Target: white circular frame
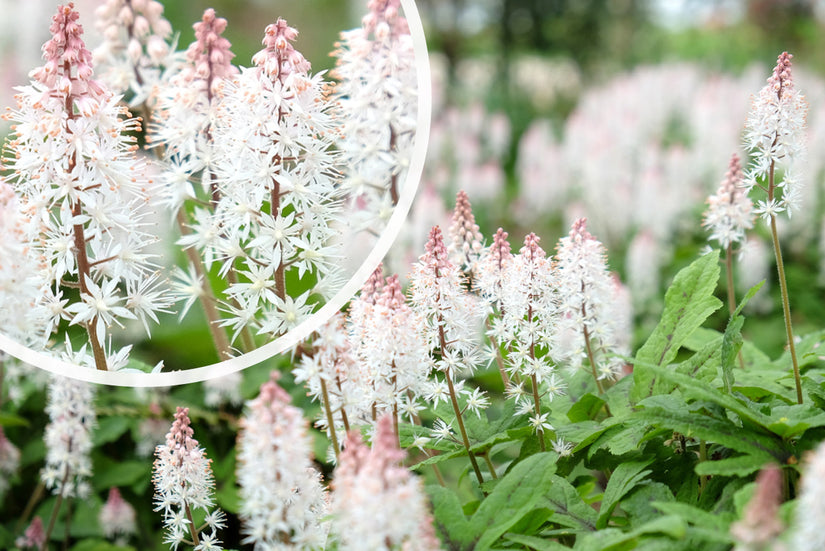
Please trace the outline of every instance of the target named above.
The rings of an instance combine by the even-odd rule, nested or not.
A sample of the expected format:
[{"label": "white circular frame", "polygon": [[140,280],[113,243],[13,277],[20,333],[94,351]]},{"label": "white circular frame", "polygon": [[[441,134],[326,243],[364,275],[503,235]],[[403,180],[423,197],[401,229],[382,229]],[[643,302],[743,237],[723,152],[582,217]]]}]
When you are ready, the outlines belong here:
[{"label": "white circular frame", "polygon": [[347,303],[363,285],[389,250],[399,233],[414,199],[423,170],[429,138],[432,106],[430,69],[426,41],[421,20],[414,0],[400,0],[413,38],[418,87],[417,126],[412,156],[404,187],[396,207],[379,239],[362,264],[337,294],[326,304],[302,323],[279,338],[243,355],[220,362],[183,371],[174,371],[166,373],[146,373],[101,371],[73,364],[28,348],[0,333],[0,349],[24,362],[52,373],[94,383],[118,386],[147,387],[163,387],[198,382],[230,374],[262,362],[288,350],[307,337]]}]

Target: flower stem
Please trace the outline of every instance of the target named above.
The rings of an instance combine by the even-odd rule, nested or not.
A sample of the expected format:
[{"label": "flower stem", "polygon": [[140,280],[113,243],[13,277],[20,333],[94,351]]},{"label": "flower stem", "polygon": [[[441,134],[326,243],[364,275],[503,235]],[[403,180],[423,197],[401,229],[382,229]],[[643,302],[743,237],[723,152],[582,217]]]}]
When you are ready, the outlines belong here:
[{"label": "flower stem", "polygon": [[51,514],[48,525],[45,532],[43,543],[41,547],[41,551],[46,551],[50,537],[52,532],[63,501],[63,494],[70,475],[70,471],[67,464],[64,471],[64,474],[54,507]]},{"label": "flower stem", "polygon": [[328,429],[334,452],[337,460],[339,454],[339,445],[335,429],[333,416],[330,404],[329,395],[325,381],[320,377],[320,383],[324,405],[325,412],[327,420]]},{"label": "flower stem", "polygon": [[[204,294],[199,299],[207,319],[207,324],[216,350],[221,361],[231,359],[231,347],[225,331],[219,326],[220,316],[214,303],[215,295],[201,259],[194,248],[187,248],[185,251],[189,260],[194,267],[197,275],[201,280]],[[177,214],[177,222],[182,235],[189,234],[184,212],[180,209]]]},{"label": "flower stem", "polygon": [[[536,419],[540,421],[541,414],[540,403],[540,399],[537,376],[534,372],[531,376],[531,384],[534,401],[534,407],[536,415]],[[543,428],[539,425],[537,428],[537,437],[539,441],[542,453],[546,451],[546,447],[544,439],[544,433]],[[531,339],[529,350],[531,360],[535,360],[535,342]],[[528,324],[532,324],[532,316],[533,312],[532,303],[528,307]],[[532,295],[530,297],[532,300]]]},{"label": "flower stem", "polygon": [[[398,173],[394,172],[391,178],[390,189],[390,194],[393,207],[397,205],[399,200],[398,183],[397,184],[398,177]],[[397,148],[397,137],[395,129],[390,124],[390,134],[389,151],[391,155]]]},{"label": "flower stem", "polygon": [[498,477],[493,464],[489,456],[489,450],[482,455],[487,465],[489,471],[493,479],[498,479]]},{"label": "flower stem", "polygon": [[[535,374],[531,375],[532,391],[534,402],[534,408],[538,420],[541,416],[540,401],[537,378]],[[544,431],[542,427],[538,425],[537,430],[537,435],[542,453],[546,450],[544,435]]]},{"label": "flower stem", "polygon": [[[785,274],[775,215],[771,213],[770,218],[770,225],[776,260],[782,299],[784,320],[786,329],[788,346],[791,356],[798,404],[803,404],[803,398],[801,384],[801,380],[794,342],[787,284]],[[768,200],[769,204],[773,202],[775,190],[775,161],[771,161],[768,178]]]},{"label": "flower stem", "polygon": [[[728,304],[730,316],[732,317],[737,308],[733,277],[732,252],[732,244],[729,243],[726,250],[725,262],[726,272],[727,286]],[[744,371],[745,367],[743,356],[741,348],[738,353],[738,359],[741,367]]]},{"label": "flower stem", "polygon": [[[489,337],[491,345],[495,351],[495,358],[497,365],[499,371],[505,388],[509,386],[511,382],[510,379],[505,370],[501,353],[498,343],[494,337],[490,336]],[[488,329],[490,328],[490,323],[488,318],[485,322]]]},{"label": "flower stem", "polygon": [[397,374],[395,360],[393,360],[391,364],[392,373],[393,397],[393,427],[395,435],[401,448],[400,439],[399,427],[398,404]]},{"label": "flower stem", "polygon": [[194,546],[196,547],[200,544],[197,530],[195,526],[193,518],[189,504],[185,502],[185,510],[188,521],[189,519],[190,532],[192,536],[192,541]]},{"label": "flower stem", "polygon": [[601,396],[604,392],[604,389],[598,377],[594,355],[590,341],[590,337],[588,329],[584,324],[583,331],[587,355],[591,367],[591,371],[599,393]]},{"label": "flower stem", "polygon": [[779,279],[782,298],[783,310],[788,345],[791,356],[798,404],[803,404],[803,398],[800,373],[796,353],[791,318],[787,285],[777,229],[775,216],[771,216],[771,230],[777,264],[778,275]]},{"label": "flower stem", "polygon": [[445,373],[445,378],[448,384],[451,402],[455,413],[464,446],[466,450],[479,484],[482,484],[484,481],[475,456],[470,449],[470,445],[457,399],[454,386],[452,379],[451,371],[448,369]]}]

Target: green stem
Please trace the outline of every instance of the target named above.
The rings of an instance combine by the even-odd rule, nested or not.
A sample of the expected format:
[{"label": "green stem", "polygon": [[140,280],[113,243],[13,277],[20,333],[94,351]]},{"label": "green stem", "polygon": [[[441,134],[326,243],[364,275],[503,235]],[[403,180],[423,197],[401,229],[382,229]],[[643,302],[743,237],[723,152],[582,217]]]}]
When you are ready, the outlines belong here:
[{"label": "green stem", "polygon": [[335,429],[333,416],[330,404],[328,391],[324,380],[321,377],[320,382],[325,412],[327,420],[329,433],[332,443],[335,455],[337,460],[339,454],[339,445]]},{"label": "green stem", "polygon": [[[511,383],[510,379],[507,374],[503,363],[503,359],[501,353],[498,343],[493,336],[489,337],[491,345],[495,351],[495,358],[502,380],[505,390]],[[485,322],[488,329],[490,328],[490,323],[488,318]]]},{"label": "green stem", "polygon": [[445,377],[448,384],[451,402],[456,416],[462,438],[463,443],[478,481],[481,485],[484,481],[482,475],[474,454],[470,449],[469,441],[464,424],[462,414],[458,403],[454,386],[452,380],[451,371],[448,369],[445,373]]},{"label": "green stem", "polygon": [[[725,261],[727,285],[728,304],[730,316],[732,317],[737,308],[733,277],[732,252],[732,244],[729,243],[727,247]],[[741,348],[738,353],[738,357],[741,368],[744,370],[745,366]]]},{"label": "green stem", "polygon": [[433,469],[436,477],[439,483],[442,487],[446,487],[446,483],[441,472],[437,464],[432,464]]},{"label": "green stem", "polygon": [[788,345],[791,356],[798,403],[802,404],[803,400],[800,371],[796,354],[789,303],[789,298],[784,268],[777,230],[775,217],[771,215],[771,230],[777,264],[778,274],[782,298],[783,310]]},{"label": "green stem", "polygon": [[[534,407],[537,423],[541,418],[540,399],[537,377],[534,372],[531,376],[531,384],[534,403]],[[541,451],[545,453],[546,449],[543,427],[539,424],[536,428],[537,435],[539,442]],[[531,340],[529,351],[531,360],[535,360],[535,342]],[[528,307],[528,324],[532,323],[532,303]]]},{"label": "green stem", "polygon": [[[788,346],[791,356],[798,403],[802,405],[803,401],[800,373],[796,353],[792,326],[788,292],[780,244],[778,237],[776,218],[772,213],[770,219],[770,225],[776,260],[781,293],[782,297],[783,311],[787,337]],[[775,188],[775,161],[772,161],[769,169],[768,203],[773,203]]]},{"label": "green stem", "polygon": [[[699,459],[700,463],[707,461],[707,445],[705,440],[701,438],[700,442],[699,455]],[[703,491],[707,483],[708,479],[708,475],[700,475],[699,486],[700,484],[700,492]]]},{"label": "green stem", "polygon": [[493,464],[489,456],[489,452],[490,451],[486,452],[481,456],[483,457],[485,461],[489,471],[493,479],[498,479],[498,477]]}]

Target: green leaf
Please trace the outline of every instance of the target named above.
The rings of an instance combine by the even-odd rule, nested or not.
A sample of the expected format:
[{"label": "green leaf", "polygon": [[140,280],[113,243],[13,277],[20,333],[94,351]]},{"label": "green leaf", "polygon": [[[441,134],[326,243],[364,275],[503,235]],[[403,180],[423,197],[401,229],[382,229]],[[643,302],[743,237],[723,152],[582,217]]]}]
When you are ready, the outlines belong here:
[{"label": "green leaf", "polygon": [[547,502],[554,511],[553,522],[572,528],[578,531],[592,531],[596,530],[597,513],[591,506],[585,503],[578,491],[564,478],[555,475],[551,477],[552,483],[552,492],[547,498]]},{"label": "green leaf", "polygon": [[131,546],[116,545],[107,541],[100,539],[84,539],[70,548],[70,551],[135,551],[135,548]]},{"label": "green leaf", "polygon": [[447,460],[468,455],[466,451],[463,447],[449,453],[442,453],[438,455],[434,455],[411,466],[410,468],[414,470],[419,470],[423,467],[434,464],[440,463]]},{"label": "green leaf", "polygon": [[570,551],[569,547],[565,546],[560,543],[540,537],[517,534],[508,534],[503,537],[507,540],[530,548],[536,551]]},{"label": "green leaf", "polygon": [[675,371],[700,381],[709,382],[713,380],[717,375],[717,371],[716,366],[719,364],[721,355],[721,346],[723,337],[719,336],[703,346],[690,357],[676,366]]},{"label": "green leaf", "polygon": [[660,482],[645,481],[632,491],[622,500],[621,505],[623,511],[628,517],[631,524],[637,524],[648,521],[661,516],[659,511],[655,508],[653,504],[659,502],[669,502],[676,501],[669,486]]},{"label": "green leaf", "polygon": [[736,314],[730,321],[727,326],[722,343],[721,352],[721,364],[722,380],[724,384],[726,392],[730,393],[735,380],[734,369],[738,353],[742,346],[743,341],[741,331],[744,324],[744,318]]},{"label": "green leaf", "polygon": [[95,462],[94,469],[95,476],[91,480],[93,486],[96,491],[103,491],[113,487],[123,488],[128,487],[144,479],[150,479],[152,466],[151,462],[143,460],[113,461],[106,458],[101,458]]},{"label": "green leaf", "polygon": [[128,431],[131,425],[130,419],[123,416],[105,417],[100,419],[98,425],[93,432],[92,438],[93,442],[96,447],[106,443],[115,441]]},{"label": "green leaf", "polygon": [[690,377],[666,368],[648,366],[649,370],[656,376],[663,380],[674,384],[686,398],[692,398],[698,400],[706,400],[717,404],[735,413],[743,420],[747,420],[756,425],[766,429],[771,422],[771,418],[749,407],[733,397],[718,390],[707,384],[698,382]]},{"label": "green leaf", "polygon": [[774,420],[768,425],[768,429],[776,434],[786,440],[796,437],[800,435],[810,428],[825,426],[825,412],[819,409],[806,404],[794,404],[774,407],[771,412],[771,418]]},{"label": "green leaf", "polygon": [[648,475],[652,471],[644,469],[654,460],[650,459],[645,461],[624,463],[620,464],[613,472],[608,483],[602,500],[596,525],[598,529],[606,528],[613,511],[618,504],[622,497],[635,488],[636,485]]},{"label": "green leaf", "polygon": [[638,418],[655,426],[664,427],[681,433],[687,437],[692,437],[717,443],[739,452],[753,455],[762,459],[765,463],[773,461],[782,462],[787,455],[786,451],[779,440],[772,436],[756,433],[751,430],[736,425],[728,420],[722,420],[706,416],[652,407],[646,407],[637,413]]},{"label": "green leaf", "polygon": [[741,300],[738,306],[732,314],[724,334],[721,350],[721,363],[722,379],[726,390],[729,394],[735,381],[734,368],[737,356],[742,346],[743,342],[741,331],[744,323],[744,318],[740,315],[743,308],[756,293],[762,288],[765,280],[752,287]]},{"label": "green leaf", "polygon": [[468,550],[473,548],[474,543],[480,535],[475,532],[469,521],[463,512],[459,499],[451,489],[440,486],[427,486],[426,490],[430,497],[433,508],[433,517],[436,529],[450,549],[463,550]]},{"label": "green leaf", "polygon": [[729,532],[729,526],[735,516],[728,512],[720,512],[712,513],[700,508],[681,502],[654,502],[654,506],[667,515],[678,515],[689,523],[703,529],[697,534],[694,530],[690,530],[692,535],[700,535],[702,539],[727,543],[731,543]]},{"label": "green leaf", "polygon": [[698,463],[695,468],[695,472],[699,475],[709,475],[728,476],[745,477],[759,470],[766,465],[763,456],[744,455],[712,461],[706,461]]},{"label": "green leaf", "polygon": [[645,365],[666,366],[674,360],[679,349],[693,332],[702,325],[707,318],[721,306],[721,302],[713,296],[720,274],[718,250],[703,256],[679,272],[666,293],[664,310],[661,320],[649,338],[637,353],[636,359],[640,365],[634,365],[634,386],[631,392],[631,399],[636,402],[652,394],[660,393],[655,376]]},{"label": "green leaf", "polygon": [[593,420],[602,408],[605,402],[603,399],[590,393],[586,393],[576,402],[571,406],[567,413],[568,419],[574,423],[584,421]]},{"label": "green leaf", "polygon": [[612,425],[604,424],[594,421],[583,421],[581,422],[560,426],[557,430],[557,435],[564,437],[565,440],[575,443],[574,453],[587,446],[595,440]]},{"label": "green leaf", "polygon": [[20,469],[29,465],[38,463],[45,458],[46,450],[45,441],[41,438],[35,438],[37,439],[30,440],[21,448]]},{"label": "green leaf", "polygon": [[232,483],[224,484],[217,490],[215,495],[218,506],[226,512],[237,515],[240,510],[240,499],[238,486]]},{"label": "green leaf", "polygon": [[624,532],[617,529],[607,529],[591,534],[586,535],[581,541],[577,541],[575,549],[579,551],[615,551],[636,548],[636,543],[642,536],[650,534],[664,534],[673,539],[683,539],[687,532],[687,522],[678,515],[666,515],[647,522],[632,531]]},{"label": "green leaf", "polygon": [[0,426],[4,427],[8,427],[21,426],[28,427],[30,424],[28,420],[12,413],[4,412],[0,412]]},{"label": "green leaf", "polygon": [[558,456],[555,452],[545,452],[533,455],[515,465],[499,482],[491,494],[484,499],[470,521],[473,531],[482,534],[475,549],[480,551],[489,548],[512,526],[537,506],[537,505],[550,490]]}]

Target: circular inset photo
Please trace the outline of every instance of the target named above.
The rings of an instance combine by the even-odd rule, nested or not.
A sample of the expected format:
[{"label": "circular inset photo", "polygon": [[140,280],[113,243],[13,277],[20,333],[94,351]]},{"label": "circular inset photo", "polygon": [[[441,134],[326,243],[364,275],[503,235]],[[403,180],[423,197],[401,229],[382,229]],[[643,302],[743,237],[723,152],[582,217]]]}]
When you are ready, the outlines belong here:
[{"label": "circular inset photo", "polygon": [[0,350],[37,367],[92,382],[144,386],[192,382],[236,371],[294,346],[341,308],[365,281],[389,249],[412,202],[423,167],[429,130],[430,90],[426,43],[413,0],[339,3],[320,15],[314,3],[284,5],[279,13],[257,2],[227,13],[197,3],[119,2],[70,2],[30,24],[43,38],[42,52],[9,95],[0,180],[0,332]]}]

